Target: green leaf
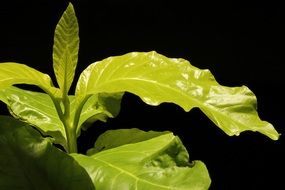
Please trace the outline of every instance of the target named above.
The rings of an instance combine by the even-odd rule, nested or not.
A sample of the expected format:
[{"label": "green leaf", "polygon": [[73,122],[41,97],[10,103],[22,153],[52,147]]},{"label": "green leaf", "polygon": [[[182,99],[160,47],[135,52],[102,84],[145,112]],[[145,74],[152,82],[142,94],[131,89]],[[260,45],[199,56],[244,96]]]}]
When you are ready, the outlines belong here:
[{"label": "green leaf", "polygon": [[95,143],[94,148],[88,150],[87,155],[92,155],[101,151],[104,151],[109,149],[114,148],[127,144],[135,143],[148,140],[164,134],[171,133],[168,131],[162,132],[150,131],[146,132],[138,129],[136,128],[132,128],[134,129],[127,129],[109,130],[99,136]]},{"label": "green leaf", "polygon": [[60,190],[64,189],[73,190],[83,189],[90,190],[95,189],[89,176],[86,172],[73,158],[54,147],[47,139],[42,138],[38,132],[23,123],[8,117],[0,116],[0,148],[1,152],[0,157],[0,190],[14,190],[18,189],[25,190],[37,189],[46,190]]},{"label": "green leaf", "polygon": [[171,132],[148,140],[132,144],[127,144],[115,148],[102,151],[89,157],[87,156],[76,154],[71,154],[79,164],[84,167],[91,177],[91,178],[97,190],[115,190],[119,189],[130,190],[163,190],[169,189],[184,190],[188,189],[195,190],[204,190],[209,188],[210,184],[210,179],[205,165],[199,161],[195,161],[190,164],[188,154],[178,137],[174,136]]},{"label": "green leaf", "polygon": [[[26,90],[11,86],[5,89],[0,90],[0,101],[2,101],[7,105],[10,112],[15,118],[17,118],[34,126],[42,132],[42,134],[50,136],[54,138],[54,143],[62,145],[67,150],[67,142],[65,130],[63,125],[58,115],[55,107],[51,99],[48,95],[44,93],[34,92]],[[109,117],[115,117],[119,113],[120,107],[120,102],[122,95],[121,93],[110,96],[105,94],[95,95],[90,98],[85,104],[82,110],[80,117],[79,125],[85,124],[85,129],[87,128],[89,123],[93,123],[97,120],[104,121]],[[72,108],[74,107],[75,101],[74,96],[69,96]],[[71,116],[74,117],[75,108],[72,110]],[[80,128],[78,128],[77,135],[78,137],[80,133]]]},{"label": "green leaf", "polygon": [[67,94],[73,81],[76,67],[78,58],[79,42],[79,32],[77,19],[74,10],[73,6],[70,2],[68,6],[63,14],[55,29],[54,41],[53,52],[53,66],[54,70],[57,80],[58,84],[63,91]]},{"label": "green leaf", "polygon": [[[91,96],[84,105],[80,115],[80,118],[77,130],[77,134],[79,135],[80,131],[81,128],[85,130],[93,123],[98,120],[101,121],[106,122],[107,118],[113,118],[117,116],[120,110],[121,98],[122,100],[123,93],[106,94],[102,93],[103,94],[99,94]],[[73,96],[72,98],[71,105],[72,111],[72,115],[76,114],[75,113],[76,107],[76,100]]]},{"label": "green leaf", "polygon": [[1,63],[0,66],[0,89],[3,89],[7,87],[11,86],[15,84],[26,84],[35,85],[39,87],[49,94],[54,96],[55,97],[60,97],[61,95],[59,89],[55,88],[52,83],[51,78],[46,74],[44,74],[28,66],[23,64],[7,62],[8,63]]},{"label": "green leaf", "polygon": [[228,87],[218,84],[209,70],[201,70],[191,65],[187,60],[172,58],[168,58],[153,51],[154,52],[136,52],[130,53],[120,56],[110,57],[101,61],[91,64],[81,75],[77,84],[76,91],[76,97],[79,106],[90,94],[107,93],[114,93],[127,91],[136,94],[146,103],[152,105],[157,105],[163,102],[172,102],[180,106],[186,111],[188,111],[195,107],[199,107],[216,125],[229,135],[237,135],[246,130],[257,131],[275,140],[280,136],[271,124],[260,119],[256,110],[256,96],[246,87]]},{"label": "green leaf", "polygon": [[59,118],[53,103],[51,99],[47,94],[43,93],[35,92],[24,90],[14,87],[10,87],[0,91],[0,100],[4,102],[7,105],[10,112],[14,117],[30,124],[34,126],[42,132],[42,134],[53,137],[55,139],[54,143],[62,145],[66,150],[67,146],[67,142],[64,127],[62,123]]}]

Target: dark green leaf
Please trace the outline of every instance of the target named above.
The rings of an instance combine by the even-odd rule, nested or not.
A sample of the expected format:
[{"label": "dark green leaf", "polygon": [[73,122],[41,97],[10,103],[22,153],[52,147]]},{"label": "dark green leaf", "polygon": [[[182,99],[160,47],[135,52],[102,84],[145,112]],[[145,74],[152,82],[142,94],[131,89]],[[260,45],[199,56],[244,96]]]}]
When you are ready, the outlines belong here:
[{"label": "dark green leaf", "polygon": [[0,157],[0,190],[29,190],[33,189],[50,190],[76,190],[80,189],[89,190],[95,189],[87,173],[73,158],[54,147],[48,139],[42,138],[38,132],[23,123],[8,117],[0,116],[0,148],[1,152]]}]

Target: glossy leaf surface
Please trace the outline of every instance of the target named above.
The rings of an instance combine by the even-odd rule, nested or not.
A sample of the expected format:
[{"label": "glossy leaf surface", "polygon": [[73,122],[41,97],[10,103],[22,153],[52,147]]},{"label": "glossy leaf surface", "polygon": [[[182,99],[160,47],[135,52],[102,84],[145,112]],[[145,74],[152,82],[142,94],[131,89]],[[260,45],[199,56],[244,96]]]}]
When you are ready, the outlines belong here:
[{"label": "glossy leaf surface", "polygon": [[[52,136],[55,140],[55,143],[60,144],[66,148],[67,146],[65,130],[63,125],[59,118],[55,108],[52,101],[48,95],[44,93],[34,92],[25,90],[15,87],[8,87],[8,88],[0,90],[0,101],[4,102],[7,106],[13,116],[34,126],[40,130],[44,135]],[[109,117],[115,117],[118,113],[120,109],[120,102],[122,94],[116,94],[112,96],[102,94],[98,96],[96,95],[92,96],[85,104],[82,110],[80,117],[79,126],[86,122],[94,122],[97,120],[105,121]],[[72,108],[74,107],[75,101],[74,96],[69,96]],[[71,115],[74,116],[75,109],[73,109]],[[80,127],[77,134],[80,134]]]},{"label": "glossy leaf surface", "polygon": [[55,88],[52,83],[51,78],[46,74],[44,74],[26,65],[17,63],[8,62],[6,63],[1,63],[0,66],[0,89],[3,89],[7,87],[11,86],[15,84],[27,84],[34,85],[38,86],[48,93],[54,96],[54,97],[58,97],[61,95],[59,89]]},{"label": "glossy leaf surface", "polygon": [[184,190],[188,189],[195,190],[204,190],[209,188],[210,180],[207,170],[203,163],[199,161],[194,161],[191,165],[189,162],[189,157],[187,152],[178,137],[174,136],[171,132],[148,140],[132,144],[127,144],[115,148],[102,151],[89,157],[87,156],[76,154],[71,155],[78,161],[80,165],[84,167],[91,177],[91,178],[97,190],[115,190],[119,189],[130,190],[160,190],[169,189]]},{"label": "glossy leaf surface", "polygon": [[13,116],[36,127],[38,129],[45,135],[53,137],[56,143],[61,145],[66,148],[67,144],[66,143],[66,136],[65,132],[64,127],[58,116],[55,108],[52,101],[48,95],[44,93],[35,92],[24,90],[14,87],[10,87],[0,91],[6,99],[1,101],[7,104],[8,108]]},{"label": "glossy leaf surface", "polygon": [[70,2],[68,6],[63,14],[56,27],[54,38],[53,55],[53,65],[58,84],[62,90],[64,90],[67,95],[67,91],[68,92],[73,80],[77,63],[78,58],[79,42],[79,37],[78,33],[79,33],[78,25],[74,9]]},{"label": "glossy leaf surface", "polygon": [[228,87],[218,84],[213,75],[207,70],[201,70],[191,65],[187,60],[172,58],[168,58],[155,52],[134,52],[120,56],[110,57],[101,61],[91,64],[81,75],[76,88],[76,95],[79,105],[89,94],[106,93],[112,93],[128,91],[137,95],[146,103],[152,105],[157,105],[163,102],[172,102],[182,107],[185,111],[189,111],[194,107],[198,107],[220,128],[229,135],[237,135],[246,130],[257,131],[275,140],[278,139],[279,135],[271,124],[260,119],[256,110],[256,96],[246,87]]},{"label": "glossy leaf surface", "polygon": [[14,190],[18,189],[25,190],[37,189],[46,190],[61,190],[65,189],[74,190],[82,189],[87,190],[94,190],[94,187],[87,173],[73,158],[54,147],[47,139],[42,138],[38,132],[23,123],[8,117],[0,116],[0,148],[1,152],[0,157],[0,190]]}]

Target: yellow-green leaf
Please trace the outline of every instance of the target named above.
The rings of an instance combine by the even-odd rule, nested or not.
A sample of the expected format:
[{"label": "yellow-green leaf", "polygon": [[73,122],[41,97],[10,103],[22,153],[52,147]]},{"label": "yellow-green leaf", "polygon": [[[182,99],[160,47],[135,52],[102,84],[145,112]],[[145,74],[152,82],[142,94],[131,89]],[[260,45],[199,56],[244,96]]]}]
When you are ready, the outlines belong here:
[{"label": "yellow-green leaf", "polygon": [[51,78],[46,74],[40,72],[26,65],[17,63],[8,62],[6,63],[1,63],[0,66],[0,89],[3,89],[7,87],[11,86],[15,84],[24,84],[35,85],[39,87],[51,95],[55,97],[59,97],[60,93],[59,89],[55,88],[52,83]]},{"label": "yellow-green leaf", "polygon": [[98,152],[103,151],[120,146],[127,144],[130,144],[139,142],[151,139],[164,134],[171,133],[168,131],[161,132],[153,131],[147,131],[147,132],[140,130],[136,128],[131,128],[133,129],[125,129],[109,130],[100,135],[97,139],[95,143],[94,148],[92,148],[87,151],[87,155],[92,155]]}]

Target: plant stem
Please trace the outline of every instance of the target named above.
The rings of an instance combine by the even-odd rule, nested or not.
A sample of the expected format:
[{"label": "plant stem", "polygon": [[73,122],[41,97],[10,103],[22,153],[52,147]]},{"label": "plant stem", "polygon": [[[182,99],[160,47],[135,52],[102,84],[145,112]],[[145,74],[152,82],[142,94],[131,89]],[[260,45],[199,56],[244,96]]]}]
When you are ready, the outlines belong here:
[{"label": "plant stem", "polygon": [[64,124],[65,128],[66,134],[67,139],[68,153],[77,153],[77,141],[76,132],[76,128],[77,127],[73,126],[72,122],[70,122],[70,119],[66,119],[63,124]]},{"label": "plant stem", "polygon": [[64,111],[63,119],[62,121],[65,128],[66,135],[67,139],[68,153],[77,153],[77,143],[76,130],[76,126],[72,120],[71,118],[70,103],[69,98],[67,94],[66,93],[63,97]]},{"label": "plant stem", "polygon": [[91,95],[87,96],[83,99],[78,102],[80,102],[77,106],[75,110],[74,118],[73,123],[73,124],[76,129],[75,128],[76,133],[80,130],[80,126],[78,126],[81,113],[84,105],[91,96],[89,96]]},{"label": "plant stem", "polygon": [[60,107],[60,101],[59,101],[51,94],[49,94],[54,104],[57,111],[59,117],[64,127],[67,140],[67,144],[66,151],[69,153],[77,153],[77,146],[76,125],[75,126],[70,117],[70,104],[69,99],[67,94],[63,96],[63,100],[64,110],[63,112],[61,105]]}]

